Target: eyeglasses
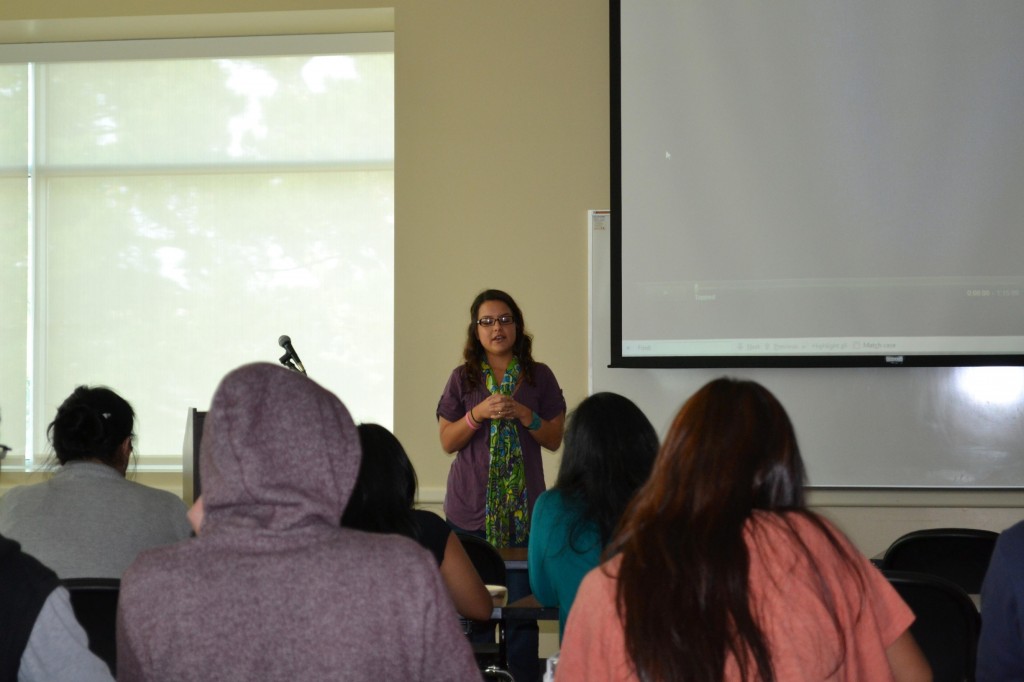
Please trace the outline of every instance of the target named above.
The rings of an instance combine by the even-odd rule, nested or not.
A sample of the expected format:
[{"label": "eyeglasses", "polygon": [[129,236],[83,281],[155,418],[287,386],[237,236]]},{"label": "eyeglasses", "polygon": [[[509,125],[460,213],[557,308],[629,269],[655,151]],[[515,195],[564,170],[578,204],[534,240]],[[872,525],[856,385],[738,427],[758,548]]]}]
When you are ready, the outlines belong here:
[{"label": "eyeglasses", "polygon": [[12,449],[11,447],[4,445],[0,444],[0,460],[3,460]]},{"label": "eyeglasses", "polygon": [[510,313],[496,317],[487,316],[479,318],[476,322],[479,326],[489,327],[493,326],[496,321],[502,326],[507,326],[514,323],[515,319]]}]

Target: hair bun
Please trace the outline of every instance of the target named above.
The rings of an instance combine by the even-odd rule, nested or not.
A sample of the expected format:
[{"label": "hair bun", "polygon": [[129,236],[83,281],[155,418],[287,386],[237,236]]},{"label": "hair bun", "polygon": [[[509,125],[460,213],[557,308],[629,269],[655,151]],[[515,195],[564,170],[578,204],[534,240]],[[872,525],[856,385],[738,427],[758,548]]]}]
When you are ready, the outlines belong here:
[{"label": "hair bun", "polygon": [[62,450],[68,455],[67,459],[75,459],[86,456],[104,441],[104,424],[99,413],[90,406],[78,402],[70,404],[66,403],[59,408],[54,424],[55,435],[59,435],[60,444],[54,443],[58,450]]},{"label": "hair bun", "polygon": [[113,457],[126,437],[130,437],[133,430],[134,414],[129,404],[108,388],[79,386],[59,407],[54,421],[50,424],[49,433],[58,460],[62,463],[78,459],[98,459],[105,461]]}]

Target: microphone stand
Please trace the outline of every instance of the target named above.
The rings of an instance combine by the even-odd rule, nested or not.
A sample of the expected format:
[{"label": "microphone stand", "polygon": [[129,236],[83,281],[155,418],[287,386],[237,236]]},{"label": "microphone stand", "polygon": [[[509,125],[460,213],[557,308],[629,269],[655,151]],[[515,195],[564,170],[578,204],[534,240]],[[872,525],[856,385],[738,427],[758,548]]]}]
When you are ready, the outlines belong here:
[{"label": "microphone stand", "polygon": [[306,376],[306,373],[299,370],[293,362],[291,358],[291,354],[287,352],[279,359],[280,363],[286,367],[305,376]]}]

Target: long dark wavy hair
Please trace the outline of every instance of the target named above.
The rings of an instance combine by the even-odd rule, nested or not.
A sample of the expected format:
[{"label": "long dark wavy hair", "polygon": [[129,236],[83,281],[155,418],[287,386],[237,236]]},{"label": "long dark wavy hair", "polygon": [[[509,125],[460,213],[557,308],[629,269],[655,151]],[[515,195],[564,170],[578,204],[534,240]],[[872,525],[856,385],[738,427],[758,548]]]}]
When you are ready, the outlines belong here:
[{"label": "long dark wavy hair", "polygon": [[602,547],[610,541],[614,530],[633,495],[647,479],[658,451],[658,439],[656,431],[644,413],[629,399],[616,393],[600,392],[585,398],[567,417],[562,457],[557,477],[553,488],[580,505],[581,513],[571,524],[569,532],[569,546],[579,553],[587,548],[577,546],[579,535],[590,522],[597,526]]},{"label": "long dark wavy hair", "polygon": [[418,478],[409,457],[398,439],[386,427],[371,423],[364,423],[357,426],[362,452],[362,457],[355,487],[341,519],[342,526],[378,533],[394,533],[416,539],[419,531],[413,513]]},{"label": "long dark wavy hair", "polygon": [[478,327],[477,322],[480,306],[487,301],[500,301],[508,305],[515,320],[516,340],[512,351],[519,361],[522,379],[533,385],[532,373],[535,362],[532,356],[532,338],[525,330],[525,324],[521,310],[512,297],[504,291],[493,289],[487,289],[478,294],[470,306],[470,318],[463,355],[465,366],[465,380],[468,387],[477,386],[484,383],[480,363],[486,360],[486,353],[477,335]]},{"label": "long dark wavy hair", "polygon": [[[702,386],[681,408],[663,442],[651,475],[630,506],[607,554],[622,553],[617,592],[619,614],[623,618],[627,650],[640,678],[649,682],[721,682],[728,657],[735,658],[744,680],[775,681],[771,650],[751,608],[748,587],[749,556],[743,528],[756,510],[775,511],[815,570],[821,598],[838,633],[840,626],[836,608],[837,598],[826,586],[817,562],[792,525],[791,515],[802,515],[820,529],[857,578],[863,595],[863,579],[849,551],[821,519],[806,509],[804,490],[805,470],[792,424],[782,405],[768,390],[755,382],[721,378]],[[838,671],[847,653],[843,648],[835,665]]]},{"label": "long dark wavy hair", "polygon": [[74,460],[96,460],[117,468],[120,449],[126,438],[134,438],[134,428],[135,414],[130,404],[110,388],[83,386],[76,387],[73,392],[59,407],[53,421],[48,425],[47,434],[57,459],[61,465]]}]

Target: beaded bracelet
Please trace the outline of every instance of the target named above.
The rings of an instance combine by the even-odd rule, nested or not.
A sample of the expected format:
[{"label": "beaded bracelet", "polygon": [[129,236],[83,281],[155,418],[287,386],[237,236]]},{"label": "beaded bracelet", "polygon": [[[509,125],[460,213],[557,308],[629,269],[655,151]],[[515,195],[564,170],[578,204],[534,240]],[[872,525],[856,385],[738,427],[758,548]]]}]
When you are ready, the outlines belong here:
[{"label": "beaded bracelet", "polygon": [[481,429],[481,424],[474,423],[475,419],[471,421],[470,413],[471,412],[467,411],[464,416],[464,420],[471,430],[475,431]]},{"label": "beaded bracelet", "polygon": [[533,417],[531,422],[527,428],[531,431],[535,431],[542,427],[542,421],[540,416],[535,412],[533,412]]}]

